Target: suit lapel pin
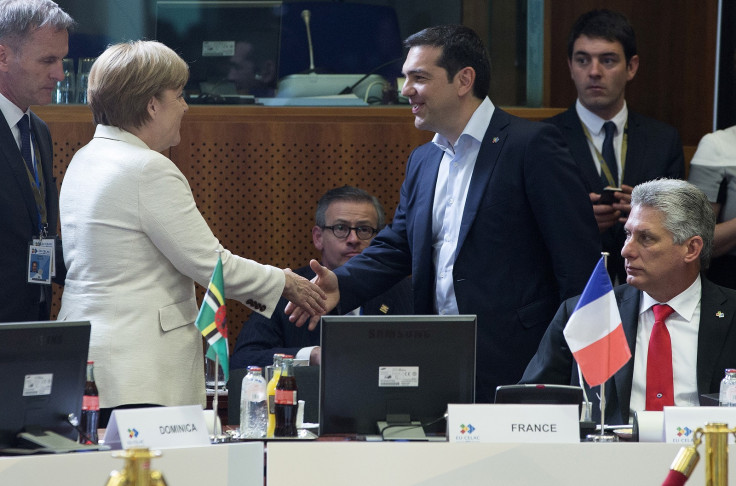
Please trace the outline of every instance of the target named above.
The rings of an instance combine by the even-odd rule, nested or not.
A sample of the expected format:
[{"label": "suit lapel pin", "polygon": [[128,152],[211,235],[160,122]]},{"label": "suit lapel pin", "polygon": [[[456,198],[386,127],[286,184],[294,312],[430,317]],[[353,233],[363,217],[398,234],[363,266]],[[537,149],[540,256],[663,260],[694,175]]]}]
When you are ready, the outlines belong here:
[{"label": "suit lapel pin", "polygon": [[386,314],[388,313],[389,309],[389,308],[386,304],[382,304],[379,309],[381,313]]},{"label": "suit lapel pin", "polygon": [[499,137],[495,137],[492,139],[492,143],[495,144],[499,142],[500,140],[500,138]]},{"label": "suit lapel pin", "polygon": [[720,310],[715,313],[716,317],[720,318],[724,318],[725,316],[725,314],[721,311]]}]

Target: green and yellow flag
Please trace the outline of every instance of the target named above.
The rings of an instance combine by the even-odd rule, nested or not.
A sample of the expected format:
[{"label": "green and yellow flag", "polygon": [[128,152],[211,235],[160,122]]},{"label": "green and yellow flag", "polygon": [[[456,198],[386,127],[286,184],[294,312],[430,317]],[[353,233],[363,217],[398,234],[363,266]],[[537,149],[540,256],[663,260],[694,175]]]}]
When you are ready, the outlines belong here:
[{"label": "green and yellow flag", "polygon": [[225,299],[224,284],[221,259],[218,254],[218,260],[213,272],[212,276],[197,317],[195,324],[207,341],[209,345],[206,355],[213,360],[218,356],[226,382],[229,378],[229,366]]}]

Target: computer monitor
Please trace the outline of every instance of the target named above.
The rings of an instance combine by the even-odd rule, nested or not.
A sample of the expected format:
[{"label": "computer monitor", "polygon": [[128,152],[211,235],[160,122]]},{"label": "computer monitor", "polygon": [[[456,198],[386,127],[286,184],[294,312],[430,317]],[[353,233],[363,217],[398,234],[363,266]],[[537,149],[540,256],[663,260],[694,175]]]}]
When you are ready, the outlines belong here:
[{"label": "computer monitor", "polygon": [[[77,430],[68,422],[69,413],[80,417],[86,374],[86,365],[90,334],[90,322],[73,322],[45,321],[44,322],[0,323],[0,388],[2,395],[0,402],[0,448],[46,448],[44,444],[29,445],[35,435],[41,437],[41,441],[56,434],[70,440],[61,448],[76,449]],[[19,437],[19,433],[27,433],[23,438]]]},{"label": "computer monitor", "polygon": [[224,1],[158,0],[156,4],[156,39],[176,51],[189,64],[190,78],[185,88],[188,102],[226,103],[238,103],[237,98],[273,96],[278,78],[282,1]]},{"label": "computer monitor", "polygon": [[448,403],[474,403],[475,393],[476,333],[476,315],[426,316],[380,316],[323,316],[321,324],[321,354],[319,424],[320,435],[337,434],[353,434],[369,436],[381,436],[385,439],[423,438],[421,430],[434,435],[444,434],[446,427],[445,415]]}]

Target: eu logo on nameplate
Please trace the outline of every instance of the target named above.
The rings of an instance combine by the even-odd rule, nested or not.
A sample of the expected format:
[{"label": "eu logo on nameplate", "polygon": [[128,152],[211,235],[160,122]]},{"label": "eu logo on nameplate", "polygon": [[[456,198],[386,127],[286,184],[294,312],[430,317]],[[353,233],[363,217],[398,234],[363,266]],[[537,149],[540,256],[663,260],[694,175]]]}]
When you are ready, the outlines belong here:
[{"label": "eu logo on nameplate", "polygon": [[135,447],[158,448],[172,448],[209,445],[210,443],[208,431],[201,406],[193,405],[174,407],[159,407],[113,410],[104,438],[104,443],[113,449],[127,449]]}]

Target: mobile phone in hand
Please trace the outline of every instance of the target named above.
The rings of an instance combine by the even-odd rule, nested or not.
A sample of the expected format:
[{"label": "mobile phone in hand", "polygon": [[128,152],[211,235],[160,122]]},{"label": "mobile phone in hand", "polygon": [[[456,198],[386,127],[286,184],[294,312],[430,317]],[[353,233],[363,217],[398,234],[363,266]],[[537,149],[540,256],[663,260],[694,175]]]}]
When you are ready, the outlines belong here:
[{"label": "mobile phone in hand", "polygon": [[598,204],[602,204],[611,205],[617,201],[614,195],[615,192],[622,192],[622,189],[618,187],[607,187],[602,190],[601,197],[597,203]]}]

